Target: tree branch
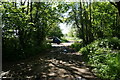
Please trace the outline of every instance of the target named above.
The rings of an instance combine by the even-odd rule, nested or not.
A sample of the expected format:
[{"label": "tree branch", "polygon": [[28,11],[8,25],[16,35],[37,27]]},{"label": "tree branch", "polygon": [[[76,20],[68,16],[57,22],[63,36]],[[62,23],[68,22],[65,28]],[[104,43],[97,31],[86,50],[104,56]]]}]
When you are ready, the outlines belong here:
[{"label": "tree branch", "polygon": [[113,2],[109,2],[117,8],[119,7]]}]

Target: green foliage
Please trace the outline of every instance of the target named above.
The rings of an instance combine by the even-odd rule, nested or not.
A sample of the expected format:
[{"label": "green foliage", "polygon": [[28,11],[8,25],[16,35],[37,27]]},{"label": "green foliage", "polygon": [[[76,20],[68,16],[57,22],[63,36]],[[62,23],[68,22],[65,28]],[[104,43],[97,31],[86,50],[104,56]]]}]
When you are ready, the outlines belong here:
[{"label": "green foliage", "polygon": [[61,40],[64,44],[64,42],[69,42],[67,39],[63,38],[61,38]]},{"label": "green foliage", "polygon": [[55,24],[51,25],[51,29],[49,31],[47,35],[49,37],[59,37],[59,38],[63,37],[62,31],[61,30],[59,26],[58,28],[58,25],[54,23]]},{"label": "green foliage", "polygon": [[83,43],[80,43],[76,42],[70,46],[72,48],[76,50],[77,51],[79,51],[81,47],[82,48],[83,47]]},{"label": "green foliage", "polygon": [[[94,35],[95,33],[94,37],[97,38],[102,38],[110,36],[119,36],[119,32],[120,33],[117,29],[119,28],[116,26],[120,24],[116,24],[117,20],[116,22],[117,17],[117,13],[116,15],[117,8],[116,8],[111,4],[108,2],[102,2],[104,3],[98,2],[94,2],[92,5],[92,13],[94,16],[93,15],[94,21],[92,21],[92,24]],[[116,32],[114,34],[114,31],[118,31]]]},{"label": "green foliage", "polygon": [[7,59],[8,60],[10,61],[17,60],[25,59],[36,55],[39,54],[47,49],[50,49],[51,48],[51,44],[47,44],[49,43],[45,41],[39,46],[39,45],[32,44],[34,43],[28,44],[26,45],[24,49],[24,50],[20,48],[20,46],[18,42],[18,39],[16,38],[12,38],[8,40],[8,39],[3,40],[3,46],[2,44],[3,50],[3,61]]},{"label": "green foliage", "polygon": [[119,75],[120,76],[119,70],[120,72],[120,39],[119,39],[115,37],[114,38],[104,39],[96,40],[90,44],[85,47],[81,48],[80,51],[84,55],[86,56],[88,60],[87,60],[89,64],[94,67],[93,72],[95,72],[97,76],[98,76],[105,79],[117,80],[120,79]]},{"label": "green foliage", "polygon": [[91,43],[94,39],[110,37],[115,37],[115,36],[119,38],[120,32],[120,26],[119,28],[120,23],[119,19],[118,12],[117,8],[110,3],[108,2],[94,2],[90,4],[88,2],[84,3],[79,3],[76,2],[72,3],[68,4],[68,5],[71,9],[70,13],[69,11],[69,16],[66,20],[67,23],[73,23],[73,27],[72,32],[69,33],[70,36],[75,36],[81,38],[85,44],[87,44]]},{"label": "green foliage", "polygon": [[[62,20],[59,19],[59,15],[56,10],[52,9],[52,4],[48,3],[40,2],[36,3],[27,3],[27,5],[18,3],[6,2],[5,4],[3,1],[2,6],[3,6],[2,11],[2,25],[3,23],[2,32],[3,32],[2,35],[3,43],[2,47],[3,51],[3,59],[6,60],[10,59],[13,60],[17,60],[29,57],[39,53],[44,50],[48,48],[50,48],[50,44],[48,45],[46,41],[46,37],[48,34],[49,30],[54,23],[56,24]],[[61,30],[57,28],[55,31],[61,35],[60,30],[61,32]]]}]

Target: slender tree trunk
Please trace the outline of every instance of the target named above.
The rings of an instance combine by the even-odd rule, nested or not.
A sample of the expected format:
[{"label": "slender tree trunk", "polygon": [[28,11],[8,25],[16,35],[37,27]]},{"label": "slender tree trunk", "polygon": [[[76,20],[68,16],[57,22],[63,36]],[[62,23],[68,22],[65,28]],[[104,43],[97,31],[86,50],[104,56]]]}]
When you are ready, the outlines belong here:
[{"label": "slender tree trunk", "polygon": [[[85,22],[86,28],[86,44],[88,44],[89,40],[88,39],[89,35],[88,37],[88,22],[89,24],[88,19],[88,14],[86,10],[85,11],[85,20],[86,24]],[[88,2],[86,2],[87,7],[86,5],[87,8],[88,6]]]},{"label": "slender tree trunk", "polygon": [[118,9],[119,17],[120,19],[120,1],[118,2],[116,2],[116,6],[114,6]]},{"label": "slender tree trunk", "polygon": [[[21,50],[25,51],[24,50],[26,46],[26,44],[25,41],[26,43],[25,38],[26,38],[25,35],[25,31],[23,27],[27,25],[24,25],[21,20],[21,23],[18,27],[18,32],[19,38],[19,42],[21,46]],[[22,0],[21,1],[21,6],[24,6],[25,5],[25,1],[27,0],[25,0],[23,4],[22,1]],[[24,13],[24,9],[26,8],[22,8],[22,13]]]},{"label": "slender tree trunk", "polygon": [[30,4],[30,22],[33,22],[32,13],[32,1]]},{"label": "slender tree trunk", "polygon": [[28,16],[29,8],[29,0],[28,0],[27,5],[27,9],[26,13]]},{"label": "slender tree trunk", "polygon": [[94,39],[92,31],[92,14],[91,7],[92,7],[91,4],[92,3],[88,4],[91,5],[89,6],[90,12],[90,22],[89,35],[89,42],[92,42]]},{"label": "slender tree trunk", "polygon": [[74,21],[75,19],[75,23],[77,27],[79,30],[80,33],[80,27],[78,23],[78,20],[76,16],[77,15],[75,10],[73,9],[74,14],[75,16]]},{"label": "slender tree trunk", "polygon": [[80,17],[81,29],[82,34],[83,44],[85,43],[85,39],[84,30],[83,18],[82,14],[83,16],[82,9],[82,3],[80,1]]}]

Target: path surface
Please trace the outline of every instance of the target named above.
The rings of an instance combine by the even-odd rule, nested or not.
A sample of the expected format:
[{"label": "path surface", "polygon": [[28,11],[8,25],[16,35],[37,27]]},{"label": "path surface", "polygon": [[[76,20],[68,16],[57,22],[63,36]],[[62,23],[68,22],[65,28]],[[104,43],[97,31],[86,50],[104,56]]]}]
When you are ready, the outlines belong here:
[{"label": "path surface", "polygon": [[53,49],[44,52],[37,56],[27,60],[19,62],[13,65],[10,63],[8,64],[4,64],[3,66],[4,68],[2,69],[10,72],[6,75],[7,77],[8,78],[13,78],[13,80],[98,80],[90,71],[88,67],[87,68],[80,53],[74,52],[74,50],[68,47],[69,45],[70,47],[71,43],[63,43],[59,45],[55,44],[52,44]]}]

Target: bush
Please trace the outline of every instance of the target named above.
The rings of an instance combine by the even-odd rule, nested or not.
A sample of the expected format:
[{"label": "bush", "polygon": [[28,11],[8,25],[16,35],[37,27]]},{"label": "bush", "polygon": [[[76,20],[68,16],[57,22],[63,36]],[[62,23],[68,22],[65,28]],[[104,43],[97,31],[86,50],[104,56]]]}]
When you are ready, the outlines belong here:
[{"label": "bush", "polygon": [[61,38],[61,41],[64,42],[69,42],[67,39],[63,38]]},{"label": "bush", "polygon": [[78,43],[76,42],[70,46],[72,48],[76,50],[74,51],[79,51],[81,47],[82,48],[83,47],[83,43]]},{"label": "bush", "polygon": [[32,41],[31,44],[26,44],[24,48],[25,49],[20,48],[19,40],[17,38],[5,39],[3,37],[3,41],[2,44],[3,42],[2,48],[3,56],[2,54],[3,60],[4,61],[12,61],[24,59],[34,56],[43,51],[45,51],[45,49],[47,49],[51,48],[51,44],[47,44],[49,43],[45,41],[40,45],[35,45],[34,41],[33,43]]},{"label": "bush", "polygon": [[27,46],[25,50],[24,49],[25,57],[25,58],[28,57],[34,56],[40,53],[41,52],[45,51],[47,49],[51,48],[51,44],[49,42],[49,45],[47,41],[44,41],[40,46],[38,45],[31,46]]},{"label": "bush", "polygon": [[96,73],[96,75],[104,79],[117,80],[119,80],[120,78],[120,72],[119,74],[120,70],[120,49],[119,51],[120,47],[120,41],[119,39],[114,37],[114,38],[105,39],[97,40],[86,46],[80,49],[80,51],[83,55],[87,57],[88,61],[88,65],[89,64],[95,68],[92,71]]}]

